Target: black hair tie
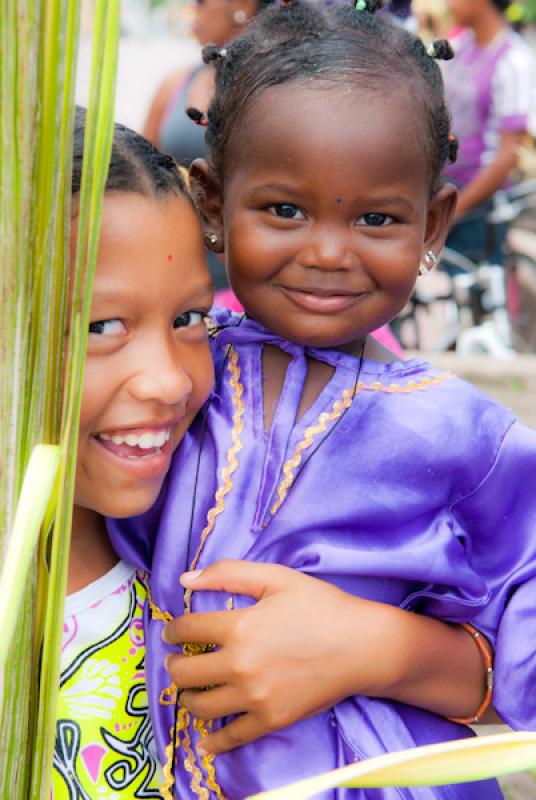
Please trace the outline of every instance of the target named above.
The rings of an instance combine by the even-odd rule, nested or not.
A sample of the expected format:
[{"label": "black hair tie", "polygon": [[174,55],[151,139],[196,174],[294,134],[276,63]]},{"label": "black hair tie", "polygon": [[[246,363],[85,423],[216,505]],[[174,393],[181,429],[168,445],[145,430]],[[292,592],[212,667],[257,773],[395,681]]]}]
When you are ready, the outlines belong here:
[{"label": "black hair tie", "polygon": [[449,134],[448,139],[448,159],[450,163],[456,163],[459,147],[459,142],[457,138],[454,134]]},{"label": "black hair tie", "polygon": [[227,57],[228,53],[227,48],[212,44],[208,44],[203,48],[202,55],[204,63],[207,64],[223,60]]},{"label": "black hair tie", "polygon": [[383,0],[354,0],[354,5],[356,10],[361,11],[367,11],[372,14],[381,9],[384,5]]},{"label": "black hair tie", "polygon": [[451,60],[456,55],[450,43],[447,39],[441,39],[433,42],[427,49],[428,55],[432,58],[440,60]]},{"label": "black hair tie", "polygon": [[197,125],[204,126],[208,126],[208,120],[207,116],[197,109],[193,107],[186,108],[186,113],[190,119],[192,119]]}]

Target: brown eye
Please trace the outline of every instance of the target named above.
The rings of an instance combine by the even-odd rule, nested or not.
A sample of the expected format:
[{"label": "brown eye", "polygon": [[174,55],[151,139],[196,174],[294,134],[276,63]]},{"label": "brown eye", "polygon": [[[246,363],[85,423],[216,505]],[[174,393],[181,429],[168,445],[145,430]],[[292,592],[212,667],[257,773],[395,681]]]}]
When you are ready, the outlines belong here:
[{"label": "brown eye", "polygon": [[280,203],[278,204],[273,204],[270,209],[274,215],[280,218],[293,220],[298,219],[304,219],[305,217],[303,213],[299,207],[293,204],[285,203]]},{"label": "brown eye", "polygon": [[368,213],[359,218],[358,224],[364,225],[372,227],[381,227],[394,221],[391,216],[379,213]]},{"label": "brown eye", "polygon": [[125,327],[122,321],[118,319],[109,319],[105,320],[100,320],[89,323],[89,333],[92,334],[102,336],[111,336],[121,334],[125,332]]},{"label": "brown eye", "polygon": [[206,313],[202,311],[187,311],[175,318],[172,326],[176,329],[186,327],[192,327],[199,324],[205,320]]}]

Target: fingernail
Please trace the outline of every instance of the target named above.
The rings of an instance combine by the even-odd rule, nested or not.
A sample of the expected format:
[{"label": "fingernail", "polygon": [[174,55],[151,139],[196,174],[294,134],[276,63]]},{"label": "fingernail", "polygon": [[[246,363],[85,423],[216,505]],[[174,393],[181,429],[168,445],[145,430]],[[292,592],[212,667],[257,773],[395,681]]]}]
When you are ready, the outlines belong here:
[{"label": "fingernail", "polygon": [[183,573],[180,578],[181,583],[184,585],[184,583],[189,583],[194,581],[198,579],[202,574],[204,570],[203,569],[199,569]]},{"label": "fingernail", "polygon": [[164,625],[161,632],[161,637],[164,643],[165,642],[166,644],[170,644],[172,643],[168,641],[167,636],[167,627],[168,626]]},{"label": "fingernail", "polygon": [[169,668],[168,664],[169,664],[170,655],[167,655],[164,660],[164,666],[167,672],[168,671],[169,673]]},{"label": "fingernail", "polygon": [[199,756],[203,757],[204,756],[207,754],[207,751],[203,745],[204,744],[199,744],[196,746],[196,750]]}]

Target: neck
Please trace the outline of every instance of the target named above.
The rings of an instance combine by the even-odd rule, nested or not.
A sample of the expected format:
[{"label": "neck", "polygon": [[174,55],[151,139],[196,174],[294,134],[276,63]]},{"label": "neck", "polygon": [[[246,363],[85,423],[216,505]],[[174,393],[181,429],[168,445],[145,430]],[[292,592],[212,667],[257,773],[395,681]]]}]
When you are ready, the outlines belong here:
[{"label": "neck", "polygon": [[67,594],[78,591],[104,575],[117,563],[118,559],[110,543],[103,517],[90,509],[75,505],[73,511],[73,516]]},{"label": "neck", "polygon": [[499,32],[505,28],[506,24],[501,12],[494,8],[490,8],[486,13],[482,14],[472,27],[477,45],[481,46],[485,46],[491,42]]}]

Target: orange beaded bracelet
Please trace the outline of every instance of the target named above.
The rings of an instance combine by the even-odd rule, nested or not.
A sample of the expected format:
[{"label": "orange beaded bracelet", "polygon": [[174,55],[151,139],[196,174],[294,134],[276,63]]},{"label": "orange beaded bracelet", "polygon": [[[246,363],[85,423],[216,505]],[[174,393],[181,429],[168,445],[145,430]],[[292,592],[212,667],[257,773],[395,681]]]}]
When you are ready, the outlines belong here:
[{"label": "orange beaded bracelet", "polygon": [[482,703],[473,717],[461,718],[450,717],[449,720],[461,724],[471,724],[480,722],[483,715],[491,704],[493,688],[493,652],[490,646],[479,631],[471,625],[463,622],[460,626],[472,636],[480,651],[484,662],[485,670],[485,678],[486,692]]}]

